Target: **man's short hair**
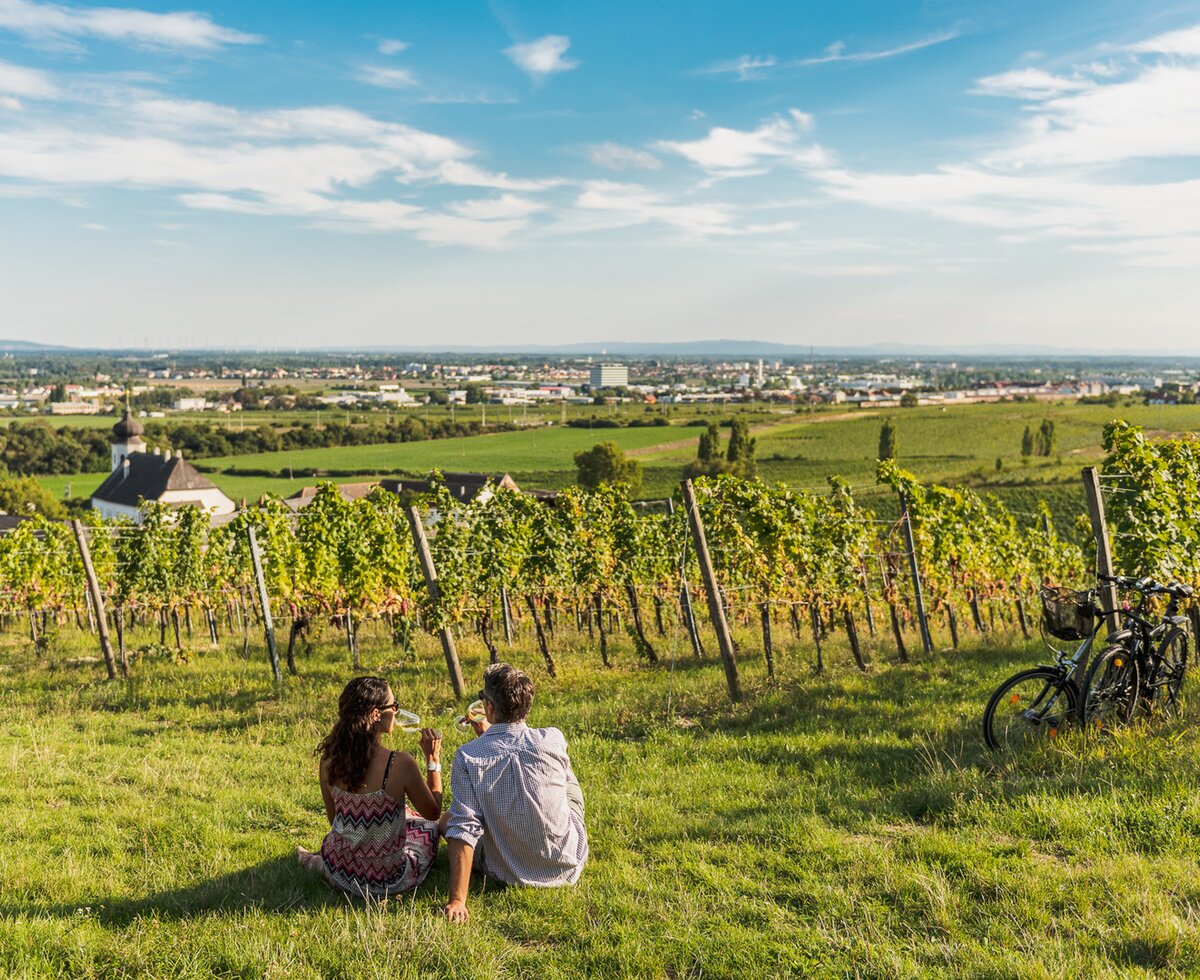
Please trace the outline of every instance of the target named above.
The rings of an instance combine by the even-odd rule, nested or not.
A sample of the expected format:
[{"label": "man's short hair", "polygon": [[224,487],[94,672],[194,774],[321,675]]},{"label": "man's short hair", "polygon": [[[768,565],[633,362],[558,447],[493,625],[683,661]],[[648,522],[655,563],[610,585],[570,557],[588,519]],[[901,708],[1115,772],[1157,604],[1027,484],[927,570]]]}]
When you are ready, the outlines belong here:
[{"label": "man's short hair", "polygon": [[484,686],[480,696],[486,698],[492,703],[497,721],[502,722],[514,722],[523,721],[527,716],[532,706],[534,690],[532,681],[522,670],[505,663],[498,663],[487,666],[484,673]]}]

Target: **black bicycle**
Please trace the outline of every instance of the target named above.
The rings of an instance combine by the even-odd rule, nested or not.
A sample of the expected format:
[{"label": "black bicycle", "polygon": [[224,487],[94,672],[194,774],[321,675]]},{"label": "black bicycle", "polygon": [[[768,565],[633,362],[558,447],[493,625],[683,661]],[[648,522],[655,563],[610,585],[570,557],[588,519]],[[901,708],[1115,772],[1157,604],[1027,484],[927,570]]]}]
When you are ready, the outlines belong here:
[{"label": "black bicycle", "polygon": [[[1080,699],[1079,668],[1086,660],[1095,638],[1100,611],[1095,590],[1073,591],[1057,588],[1043,588],[1040,593],[1043,610],[1041,625],[1043,639],[1056,658],[1053,664],[1045,664],[1017,673],[1003,682],[991,696],[983,716],[984,737],[989,747],[996,751],[1015,751],[1031,743],[1055,738],[1064,726],[1077,718]],[[1057,647],[1052,640],[1079,642],[1073,650]]]},{"label": "black bicycle", "polygon": [[[1147,715],[1170,716],[1178,712],[1188,659],[1189,618],[1179,614],[1180,603],[1194,595],[1191,586],[1179,583],[1161,584],[1152,579],[1100,575],[1100,580],[1110,582],[1119,589],[1139,593],[1137,607],[1122,609],[1122,628],[1110,635],[1107,644],[1090,666],[1083,689],[1086,693],[1080,713],[1085,726],[1096,731],[1126,723],[1140,710]],[[1168,596],[1167,605],[1158,623],[1148,619],[1146,606],[1154,596]]]}]

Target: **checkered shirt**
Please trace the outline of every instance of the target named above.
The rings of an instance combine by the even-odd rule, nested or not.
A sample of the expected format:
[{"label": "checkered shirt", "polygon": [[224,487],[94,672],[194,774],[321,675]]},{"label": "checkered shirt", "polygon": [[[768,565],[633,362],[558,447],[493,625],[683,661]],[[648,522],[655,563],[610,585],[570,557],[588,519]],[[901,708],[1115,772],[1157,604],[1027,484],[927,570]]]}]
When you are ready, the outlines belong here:
[{"label": "checkered shirt", "polygon": [[567,782],[574,779],[563,733],[555,728],[531,729],[523,722],[492,724],[485,733],[458,748],[453,761],[451,784],[453,798],[446,836],[482,849],[488,874],[506,883],[548,887],[576,883],[589,853],[584,820],[568,805]]}]

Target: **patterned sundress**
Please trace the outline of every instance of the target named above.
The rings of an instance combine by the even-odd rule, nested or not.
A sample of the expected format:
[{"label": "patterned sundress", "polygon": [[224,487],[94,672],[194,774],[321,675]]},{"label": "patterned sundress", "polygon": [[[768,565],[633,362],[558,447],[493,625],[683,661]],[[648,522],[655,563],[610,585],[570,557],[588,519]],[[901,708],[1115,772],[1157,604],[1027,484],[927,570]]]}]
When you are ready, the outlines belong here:
[{"label": "patterned sundress", "polygon": [[[381,788],[373,793],[352,793],[333,786],[332,791],[335,812],[332,826],[321,847],[325,876],[333,887],[359,897],[378,899],[412,890],[426,878],[436,856],[439,839],[438,821],[426,820],[407,808],[403,800],[395,800]],[[385,786],[395,754],[394,750],[389,756],[383,782]]]}]

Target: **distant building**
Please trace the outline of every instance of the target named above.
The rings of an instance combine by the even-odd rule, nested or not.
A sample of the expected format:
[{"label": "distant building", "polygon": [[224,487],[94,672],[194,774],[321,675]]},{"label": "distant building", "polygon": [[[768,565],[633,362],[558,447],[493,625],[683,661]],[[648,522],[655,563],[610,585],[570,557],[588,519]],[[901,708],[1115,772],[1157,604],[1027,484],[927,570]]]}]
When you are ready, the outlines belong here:
[{"label": "distant building", "polygon": [[95,402],[75,401],[53,402],[49,405],[51,415],[94,415],[101,413],[101,406]]},{"label": "distant building", "polygon": [[209,404],[204,397],[184,397],[176,399],[173,405],[174,410],[179,411],[202,411],[208,408]]},{"label": "distant building", "polygon": [[235,503],[180,455],[169,452],[146,452],[142,425],[134,419],[127,407],[122,418],[113,428],[110,439],[112,447],[112,473],[91,496],[91,507],[106,518],[126,518],[140,523],[143,505],[152,501],[173,507],[196,506],[210,515],[222,515],[234,512]]},{"label": "distant building", "polygon": [[625,365],[609,364],[603,364],[590,367],[589,374],[589,386],[593,389],[601,388],[624,387],[628,386],[628,369]]}]

